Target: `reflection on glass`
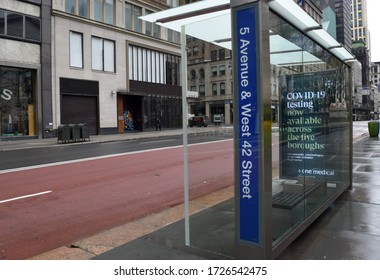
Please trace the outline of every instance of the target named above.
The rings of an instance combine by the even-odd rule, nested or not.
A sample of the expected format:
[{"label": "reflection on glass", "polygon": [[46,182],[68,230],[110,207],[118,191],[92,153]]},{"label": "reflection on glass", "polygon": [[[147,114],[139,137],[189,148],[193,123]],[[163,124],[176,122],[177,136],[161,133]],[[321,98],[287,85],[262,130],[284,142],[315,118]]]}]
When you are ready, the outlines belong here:
[{"label": "reflection on glass", "polygon": [[273,157],[272,164],[273,170],[272,179],[272,239],[275,244],[306,219],[324,202],[340,188],[347,186],[349,179],[349,151],[344,147],[349,147],[349,122],[348,115],[349,90],[346,79],[348,75],[347,67],[314,42],[273,13],[270,13],[270,49],[272,100],[272,128]]},{"label": "reflection on glass", "polygon": [[33,85],[32,70],[20,69],[16,68],[0,67],[0,90],[1,88],[0,97],[0,136],[18,136],[35,135],[35,124],[33,90]]}]

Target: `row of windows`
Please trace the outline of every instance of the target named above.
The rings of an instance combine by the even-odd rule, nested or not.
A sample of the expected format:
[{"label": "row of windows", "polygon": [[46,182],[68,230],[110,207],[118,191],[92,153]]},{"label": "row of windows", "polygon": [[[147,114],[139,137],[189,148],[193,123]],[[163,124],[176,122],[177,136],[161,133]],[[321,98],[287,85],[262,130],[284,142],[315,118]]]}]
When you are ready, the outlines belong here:
[{"label": "row of windows", "polygon": [[366,29],[364,28],[358,28],[360,29],[355,29],[353,33],[354,38],[352,38],[356,40],[364,37],[366,37]]},{"label": "row of windows", "polygon": [[[218,90],[219,88],[219,93],[220,95],[224,95],[226,94],[226,90],[225,83],[224,82],[220,83],[219,82],[219,87],[217,83],[213,83],[211,87],[211,92],[212,96],[214,96],[218,95]],[[199,85],[198,89],[199,95],[200,96],[205,96],[205,85]],[[192,91],[197,91],[197,87],[195,86],[191,86],[190,89]]]},{"label": "row of windows", "polygon": [[[219,66],[212,66],[211,69],[211,77],[224,76],[225,76],[226,72],[225,71],[225,65],[221,65]],[[201,79],[205,78],[205,72],[203,68],[201,68],[198,72],[198,77]],[[194,69],[190,71],[190,79],[193,80],[197,78],[197,76],[196,69],[195,71]]]},{"label": "row of windows", "polygon": [[142,47],[130,45],[129,48],[129,79],[139,81],[163,84],[172,85],[180,85],[180,57],[173,55],[153,50],[147,49]]},{"label": "row of windows", "polygon": [[216,50],[211,51],[211,60],[214,61],[219,59],[220,60],[224,60],[225,58],[225,50],[223,47],[222,49]]},{"label": "row of windows", "polygon": [[[94,0],[91,2],[88,0],[65,0],[65,12],[88,18],[90,17],[90,10],[89,5],[93,3],[94,13],[93,18],[97,21],[113,25],[115,24],[115,4],[114,0]],[[125,16],[124,27],[128,30],[141,33],[158,38],[161,36],[161,31],[159,26],[155,24],[146,22],[144,31],[142,21],[138,18],[145,14],[149,14],[154,12],[141,8],[143,7],[124,1],[124,12]],[[171,42],[179,43],[179,33],[171,30],[167,30],[167,39]]]},{"label": "row of windows", "polygon": [[12,11],[0,10],[0,36],[10,37],[30,41],[41,42],[41,23],[40,19],[31,16],[18,13]]},{"label": "row of windows", "polygon": [[[180,57],[140,47],[129,45],[129,78],[132,80],[173,85],[180,85]],[[116,68],[115,63],[116,59],[115,52],[115,41],[93,36],[91,38],[91,68],[94,70],[114,73]],[[70,31],[70,67],[80,68],[84,68],[84,62],[83,35],[82,33]]]},{"label": "row of windows", "polygon": [[[114,0],[93,0],[94,8],[94,19],[98,21],[103,22],[110,24],[114,24]],[[65,11],[69,13],[75,14],[84,17],[89,17],[89,0],[65,0]]]},{"label": "row of windows", "polygon": [[[92,69],[95,70],[107,72],[115,72],[115,42],[110,40],[105,39],[93,36],[91,39],[91,45]],[[83,68],[83,33],[74,32],[70,31],[70,67]]]}]

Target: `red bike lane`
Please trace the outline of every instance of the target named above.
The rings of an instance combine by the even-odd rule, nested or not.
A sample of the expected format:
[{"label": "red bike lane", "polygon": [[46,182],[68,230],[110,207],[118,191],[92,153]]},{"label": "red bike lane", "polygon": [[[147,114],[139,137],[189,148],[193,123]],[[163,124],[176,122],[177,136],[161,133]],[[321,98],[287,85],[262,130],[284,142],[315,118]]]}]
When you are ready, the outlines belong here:
[{"label": "red bike lane", "polygon": [[[181,147],[175,147],[82,161],[0,174],[1,178],[0,195],[0,219],[1,223],[0,240],[0,259],[25,259],[61,246],[69,246],[72,242],[129,222],[133,220],[181,203],[183,202],[183,151]],[[189,153],[190,198],[198,197],[233,184],[233,163],[232,140],[190,146]]]}]

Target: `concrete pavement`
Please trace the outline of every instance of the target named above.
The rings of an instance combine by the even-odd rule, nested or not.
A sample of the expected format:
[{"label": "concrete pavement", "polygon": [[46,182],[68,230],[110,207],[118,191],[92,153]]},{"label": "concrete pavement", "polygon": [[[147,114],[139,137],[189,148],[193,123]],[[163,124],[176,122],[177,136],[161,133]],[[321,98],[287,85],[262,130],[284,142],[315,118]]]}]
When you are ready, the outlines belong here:
[{"label": "concrete pavement", "polygon": [[[196,250],[191,247],[184,246],[183,233],[183,206],[181,205],[148,216],[111,230],[106,231],[32,258],[33,259],[178,259],[218,259],[233,258],[233,248],[227,244],[232,244],[233,238],[229,220],[233,212],[231,199],[233,195],[233,187],[231,187],[198,199],[191,203],[195,233],[191,233],[196,237],[202,235],[207,231],[215,235],[210,236],[220,248],[223,254],[214,254],[207,250]],[[354,143],[354,185],[352,191],[347,191],[308,229],[288,248],[280,255],[278,259],[380,259],[380,253],[375,250],[380,239],[380,171],[380,148],[380,139],[369,139],[367,129],[367,122],[355,122],[353,135]],[[136,133],[126,135],[115,135],[93,136],[90,141],[117,141],[148,137],[154,137],[158,135],[182,134],[182,130],[173,130],[169,131]],[[58,145],[56,139],[39,139],[11,142],[0,142],[0,150],[29,148],[47,145]],[[228,219],[223,221],[218,231],[223,231],[223,240],[219,240],[214,229],[208,227],[207,221],[202,218],[207,211],[208,218],[221,212]],[[193,133],[219,133],[227,128],[211,128],[194,129]],[[212,244],[199,244],[195,242],[194,246],[204,248]],[[210,240],[204,241],[210,243]]]}]

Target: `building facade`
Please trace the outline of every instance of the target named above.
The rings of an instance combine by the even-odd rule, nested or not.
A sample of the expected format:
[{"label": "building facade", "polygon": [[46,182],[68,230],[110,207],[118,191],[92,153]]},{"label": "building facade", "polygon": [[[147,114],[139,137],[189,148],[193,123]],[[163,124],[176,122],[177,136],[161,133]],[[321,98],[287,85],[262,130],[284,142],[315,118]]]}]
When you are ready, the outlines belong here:
[{"label": "building facade", "polygon": [[380,111],[380,93],[379,95],[380,89],[380,62],[372,62],[371,65],[371,91],[372,91],[374,95],[374,99],[375,103],[374,106],[375,112],[379,113]]},{"label": "building facade", "polygon": [[352,40],[355,41],[364,41],[365,45],[369,48],[370,44],[370,33],[368,29],[367,12],[367,5],[366,0],[351,0],[352,2],[351,6],[352,24]]},{"label": "building facade", "polygon": [[331,8],[334,11],[335,15],[334,14],[336,24],[335,28],[336,40],[346,47],[347,50],[351,51],[352,43],[352,31],[351,8],[351,0],[311,0],[317,7],[323,11],[327,8]]},{"label": "building facade", "polygon": [[379,87],[380,83],[380,62],[372,62],[371,65],[371,82],[373,86]]},{"label": "building facade", "polygon": [[14,0],[5,0],[0,2],[0,127],[0,139],[4,139],[32,137],[48,137],[51,133],[52,124],[51,73],[51,24],[50,20],[51,6],[51,1],[33,0],[18,1]]},{"label": "building facade", "polygon": [[[370,71],[371,67],[370,62],[371,62],[370,49],[370,33],[368,29],[367,16],[367,9],[366,0],[352,0],[351,10],[352,20],[352,29],[353,53],[362,65],[362,87],[370,87]],[[365,100],[362,101],[365,103]]]},{"label": "building facade", "polygon": [[141,131],[153,129],[159,120],[163,128],[181,127],[181,111],[180,62],[179,34],[141,21],[139,16],[168,8],[172,5],[178,5],[177,1],[130,1],[98,0],[94,1],[82,0],[58,0],[53,2],[52,18],[53,72],[52,84],[53,114],[53,124],[56,129],[60,124],[77,123],[87,123],[92,134],[104,134],[133,131]]},{"label": "building facade", "polygon": [[187,41],[188,77],[188,86],[190,91],[199,92],[197,97],[188,99],[189,107],[189,113],[198,116],[205,115],[209,117],[211,122],[217,125],[222,124],[230,125],[233,121],[233,102],[232,104],[233,95],[232,84],[231,51],[198,39],[189,37]]}]

